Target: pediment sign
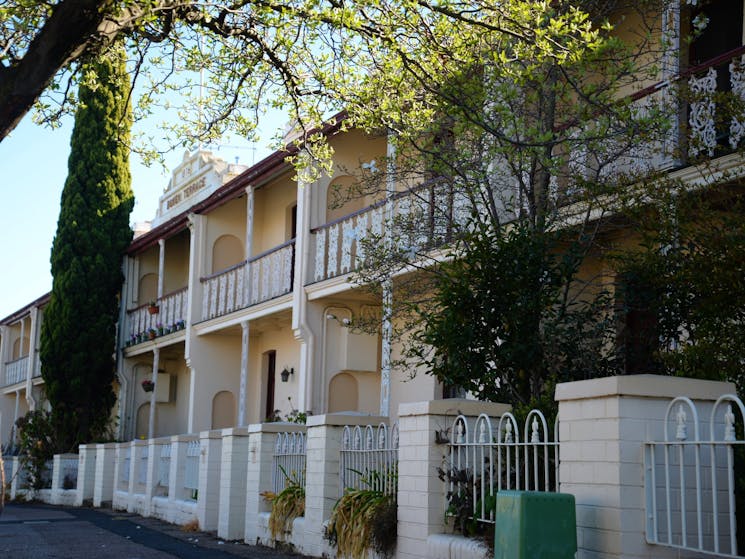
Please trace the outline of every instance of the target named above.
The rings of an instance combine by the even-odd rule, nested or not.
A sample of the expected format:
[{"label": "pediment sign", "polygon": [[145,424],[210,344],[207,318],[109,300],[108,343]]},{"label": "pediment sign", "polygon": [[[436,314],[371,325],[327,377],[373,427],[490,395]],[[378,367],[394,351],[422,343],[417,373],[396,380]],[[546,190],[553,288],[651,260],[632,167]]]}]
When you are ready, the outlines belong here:
[{"label": "pediment sign", "polygon": [[199,150],[192,153],[187,150],[184,154],[181,163],[173,170],[171,179],[159,200],[159,206],[156,218],[153,223],[154,226],[164,222],[178,215],[193,205],[205,199],[221,186],[245,170],[245,166],[234,164],[229,164],[209,151]]}]

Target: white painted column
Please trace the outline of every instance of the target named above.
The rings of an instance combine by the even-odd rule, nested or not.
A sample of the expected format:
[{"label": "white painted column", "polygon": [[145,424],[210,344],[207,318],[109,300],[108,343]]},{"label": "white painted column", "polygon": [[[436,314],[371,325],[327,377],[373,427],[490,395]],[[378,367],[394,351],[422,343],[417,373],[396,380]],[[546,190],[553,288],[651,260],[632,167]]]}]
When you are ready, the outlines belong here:
[{"label": "white painted column", "polygon": [[184,358],[190,373],[189,400],[187,424],[187,428],[190,433],[194,431],[194,425],[196,409],[196,379],[197,371],[192,367],[191,356],[192,323],[201,321],[202,299],[204,295],[201,285],[200,276],[202,269],[203,254],[202,245],[204,222],[204,217],[196,214],[190,214],[188,218],[188,225],[190,233],[189,276],[187,295],[187,306],[185,320],[185,343]]},{"label": "white painted column", "polygon": [[380,416],[390,417],[390,399],[392,339],[393,329],[391,316],[392,312],[392,282],[389,277],[383,282],[382,289],[382,311],[381,340],[381,376],[380,399]]},{"label": "white painted column", "polygon": [[251,280],[252,274],[252,264],[248,261],[252,257],[253,251],[254,204],[255,206],[254,191],[252,185],[245,188],[246,196],[246,219],[245,242],[245,257],[247,263],[243,270],[244,276],[244,287],[245,307],[249,306],[252,299],[252,284]]},{"label": "white painted column", "polygon": [[20,391],[16,389],[15,396],[16,396],[15,400],[14,415],[12,427],[12,441],[15,445],[17,438],[17,427],[16,423],[19,417],[20,407]]},{"label": "white painted column", "polygon": [[156,400],[157,388],[157,382],[159,363],[159,355],[160,351],[159,348],[153,348],[153,364],[151,380],[153,383],[153,390],[150,396],[150,404],[148,430],[148,439],[154,438],[156,419],[156,408],[157,404]]},{"label": "white painted column", "polygon": [[239,399],[238,406],[238,426],[242,427],[246,426],[247,397],[247,388],[249,369],[249,325],[248,321],[241,322],[242,336],[240,374]]},{"label": "white painted column", "polygon": [[[391,318],[393,298],[392,280],[389,276],[383,281],[382,288],[381,362],[380,415],[388,417],[390,413],[390,392],[392,337],[392,322]],[[392,199],[396,189],[396,148],[393,138],[394,134],[390,131],[387,142],[386,167],[386,195],[388,199],[384,208],[384,237],[383,242],[390,252],[393,242],[392,236],[393,212],[393,203]]]},{"label": "white painted column", "polygon": [[159,267],[158,274],[157,297],[159,300],[163,297],[164,287],[165,259],[165,239],[162,238],[158,240],[159,250]]},{"label": "white painted column", "polygon": [[699,556],[669,548],[648,545],[645,538],[646,526],[645,495],[644,442],[663,439],[666,409],[673,398],[685,395],[695,401],[713,403],[721,394],[734,393],[735,387],[730,383],[653,375],[629,375],[558,384],[555,399],[559,402],[560,458],[560,491],[575,495],[578,545],[577,559],[628,559],[644,557],[671,558]]},{"label": "white painted column", "polygon": [[5,382],[5,373],[9,343],[9,328],[4,325],[0,325],[0,382],[3,383]]},{"label": "white painted column", "polygon": [[24,356],[24,345],[25,339],[26,321],[25,317],[20,320],[21,328],[20,337],[19,354],[19,358]]},{"label": "white painted column", "polygon": [[295,339],[300,342],[300,360],[298,368],[298,410],[308,411],[313,405],[313,388],[316,381],[314,365],[315,336],[308,320],[308,303],[304,288],[310,266],[310,256],[311,246],[310,237],[311,215],[311,195],[317,189],[298,181],[296,198],[297,204],[297,214],[293,295],[292,329]]},{"label": "white painted column", "polygon": [[26,399],[30,412],[36,409],[36,402],[33,396],[33,385],[32,381],[37,359],[37,341],[39,333],[39,318],[41,314],[38,307],[33,307],[30,312],[30,329],[29,354],[26,377]]}]

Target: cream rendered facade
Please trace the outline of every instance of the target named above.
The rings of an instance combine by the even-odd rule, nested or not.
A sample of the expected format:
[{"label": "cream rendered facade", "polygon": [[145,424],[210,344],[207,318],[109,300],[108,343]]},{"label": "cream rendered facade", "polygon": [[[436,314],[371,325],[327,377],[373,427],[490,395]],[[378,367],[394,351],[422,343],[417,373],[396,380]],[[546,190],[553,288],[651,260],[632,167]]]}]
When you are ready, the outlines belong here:
[{"label": "cream rendered facade", "polygon": [[[298,184],[283,151],[274,154],[210,192],[191,191],[192,206],[170,209],[167,202],[194,184],[192,178],[179,179],[183,174],[180,166],[163,196],[153,229],[133,242],[126,257],[119,371],[122,387],[119,415],[121,439],[146,438],[258,423],[276,416],[285,417],[295,410],[316,414],[343,411],[388,415],[402,402],[442,397],[442,387],[431,377],[393,373],[389,383],[381,386],[382,335],[370,335],[349,327],[360,314],[381,314],[381,302],[355,288],[350,279],[353,270],[351,220],[362,214],[378,200],[357,197],[337,208],[333,189],[351,185],[361,164],[386,155],[386,138],[370,137],[358,131],[337,132],[337,122],[325,129],[335,153],[333,173],[310,184]],[[196,160],[201,159],[206,182],[219,179],[219,163],[201,153],[185,156],[182,166],[200,167]],[[153,392],[145,392],[141,384],[150,379],[157,385]],[[158,302],[158,314],[149,314],[149,302]]]},{"label": "cream rendered facade", "polygon": [[0,321],[0,445],[6,449],[12,447],[15,437],[15,420],[43,404],[42,385],[39,356],[39,338],[44,309],[48,301],[47,294]]}]

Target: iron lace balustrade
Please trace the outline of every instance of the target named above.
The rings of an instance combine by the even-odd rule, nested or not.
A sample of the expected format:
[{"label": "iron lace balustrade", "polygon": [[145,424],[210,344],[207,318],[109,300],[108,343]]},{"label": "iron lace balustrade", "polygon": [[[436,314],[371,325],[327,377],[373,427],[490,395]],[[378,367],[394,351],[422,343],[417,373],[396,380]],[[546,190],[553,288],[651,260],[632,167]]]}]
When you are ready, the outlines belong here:
[{"label": "iron lace balustrade", "polygon": [[186,317],[186,312],[188,288],[185,287],[165,295],[156,301],[159,311],[153,315],[149,310],[150,305],[146,303],[127,312],[127,327],[123,330],[127,334],[122,341],[122,345],[138,343],[147,339],[147,333],[152,330],[161,335],[183,328]]},{"label": "iron lace balustrade", "polygon": [[408,190],[396,193],[391,197],[316,228],[310,230],[314,240],[310,243],[316,248],[312,282],[322,281],[355,271],[366,258],[366,250],[370,243],[386,242],[384,235],[389,235],[392,250],[414,255],[442,246],[452,240],[455,228],[466,221],[468,205],[464,195],[444,182],[433,180]]},{"label": "iron lace balustrade", "polygon": [[4,386],[9,386],[26,380],[29,356],[24,356],[13,361],[7,362],[5,365],[5,373]]},{"label": "iron lace balustrade", "polygon": [[291,292],[293,284],[293,273],[295,253],[295,238],[283,244],[224,270],[200,279],[203,289],[202,319],[206,320],[221,316],[264,302]]}]

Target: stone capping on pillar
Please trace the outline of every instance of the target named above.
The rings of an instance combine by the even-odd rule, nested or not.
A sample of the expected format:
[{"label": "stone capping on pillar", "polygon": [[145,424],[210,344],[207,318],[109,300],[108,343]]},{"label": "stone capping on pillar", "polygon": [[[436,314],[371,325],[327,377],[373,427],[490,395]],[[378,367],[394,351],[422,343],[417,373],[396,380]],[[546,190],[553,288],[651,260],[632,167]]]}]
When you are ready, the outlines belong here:
[{"label": "stone capping on pillar", "polygon": [[247,429],[249,434],[258,433],[272,433],[295,432],[306,432],[306,425],[297,423],[280,421],[281,422],[270,422],[254,424],[249,424],[246,429]]},{"label": "stone capping on pillar", "polygon": [[472,416],[477,416],[483,413],[493,417],[499,417],[505,413],[511,411],[511,406],[507,404],[458,398],[446,399],[406,403],[399,404],[399,417],[406,416],[428,415],[451,416],[456,417],[457,415]]},{"label": "stone capping on pillar", "polygon": [[380,423],[389,423],[389,417],[361,413],[359,412],[335,412],[332,413],[308,416],[306,423],[306,427],[329,426],[356,426],[377,425]]},{"label": "stone capping on pillar", "polygon": [[735,392],[733,383],[680,377],[644,374],[593,379],[557,384],[555,395],[559,408],[560,443],[559,448],[561,491],[575,495],[577,528],[578,559],[594,559],[601,556],[608,559],[627,559],[647,557],[662,559],[691,556],[677,550],[646,544],[646,517],[644,444],[663,437],[668,406],[675,397],[686,396],[695,402],[711,406],[721,395]]},{"label": "stone capping on pillar", "polygon": [[679,396],[695,394],[694,399],[707,400],[715,400],[724,393],[735,393],[736,389],[733,383],[684,377],[667,376],[650,374],[617,376],[561,383],[556,386],[555,398],[556,402],[611,396],[625,396],[655,398],[667,398],[672,399]]}]

